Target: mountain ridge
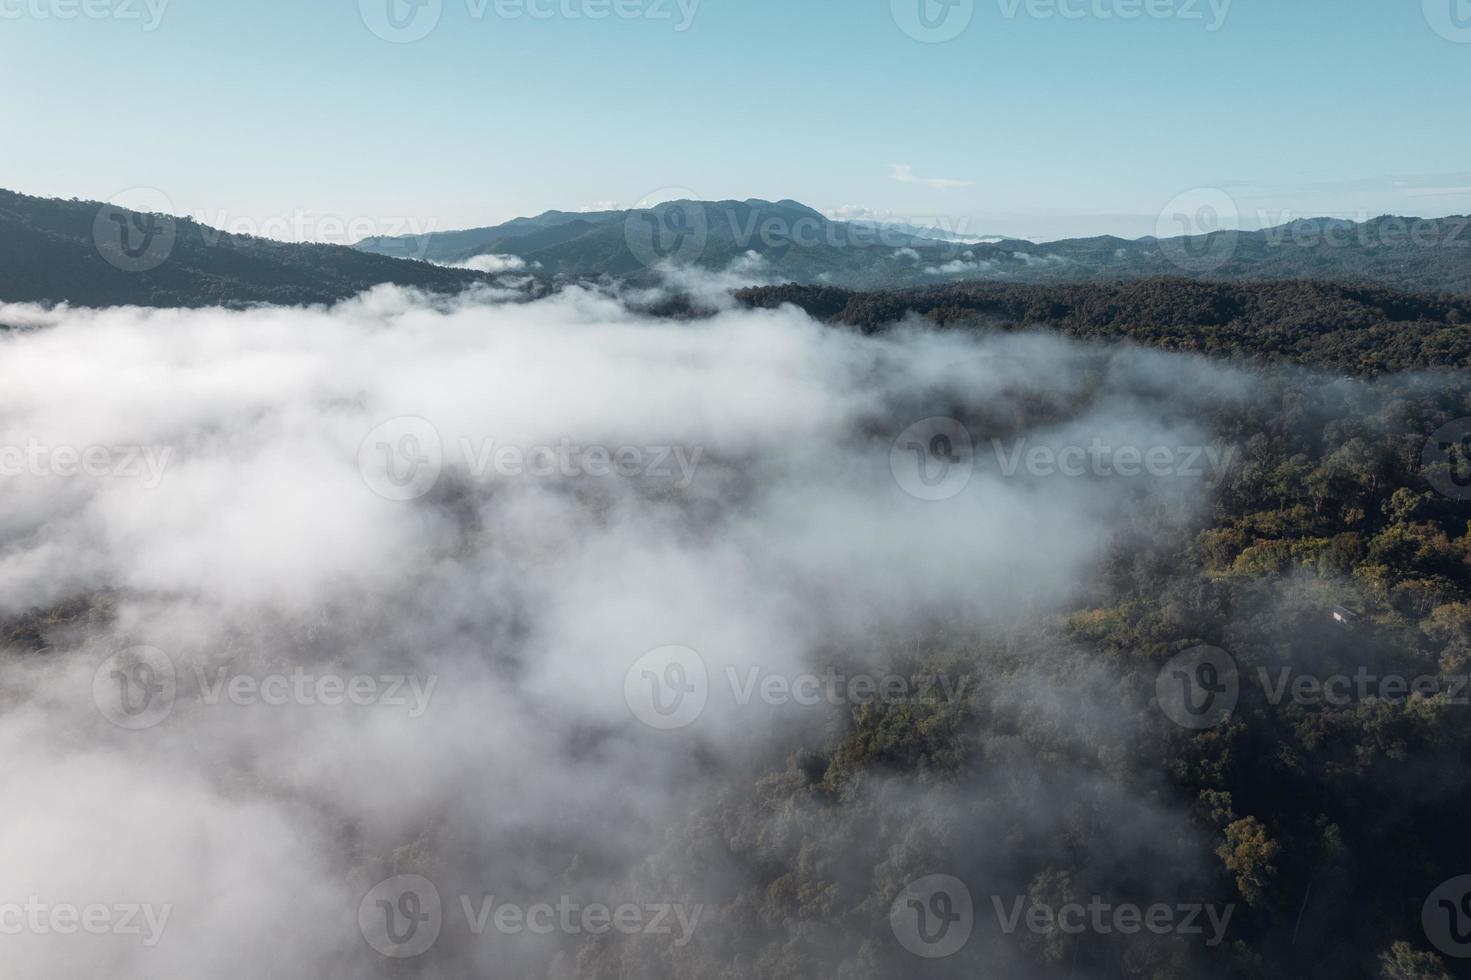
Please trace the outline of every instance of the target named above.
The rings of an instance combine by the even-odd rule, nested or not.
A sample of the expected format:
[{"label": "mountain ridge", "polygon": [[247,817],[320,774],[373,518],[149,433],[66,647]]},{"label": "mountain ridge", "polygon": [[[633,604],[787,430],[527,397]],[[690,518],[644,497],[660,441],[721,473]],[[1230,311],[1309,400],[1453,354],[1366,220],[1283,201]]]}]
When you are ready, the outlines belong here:
[{"label": "mountain ridge", "polygon": [[[1364,222],[1305,218],[1256,232],[1218,232],[1207,236],[1128,240],[1109,235],[1036,243],[1017,238],[960,243],[915,235],[911,227],[831,220],[796,200],[670,201],[646,209],[584,212],[548,211],[488,228],[366,239],[353,246],[291,243],[220,231],[188,217],[150,214],[99,202],[34,197],[0,189],[0,301],[86,305],[209,306],[332,304],[385,282],[449,294],[496,280],[494,272],[448,267],[487,254],[516,256],[539,290],[558,283],[608,279],[658,285],[666,262],[723,272],[735,268],[744,282],[880,291],[975,283],[1028,284],[1119,283],[1178,276],[1204,282],[1309,280],[1376,285],[1414,293],[1471,295],[1471,218],[1422,219],[1387,215]],[[412,249],[432,252],[433,263],[398,254]]]},{"label": "mountain ridge", "polygon": [[1368,282],[1421,291],[1471,292],[1471,217],[1423,218],[1385,214],[1362,222],[1329,217],[1298,219],[1255,231],[1219,231],[1204,235],[1130,239],[1106,235],[1038,242],[1017,238],[975,235],[960,241],[946,239],[950,232],[932,228],[933,238],[909,224],[835,220],[791,199],[772,202],[754,198],[743,201],[670,201],[648,208],[584,213],[554,211],[478,229],[364,239],[353,247],[376,254],[456,262],[489,253],[514,256],[551,275],[640,275],[668,259],[717,271],[754,252],[770,280],[856,288],[892,288],[973,280],[1033,282],[1091,281],[1181,275],[1209,280],[1316,278]]}]

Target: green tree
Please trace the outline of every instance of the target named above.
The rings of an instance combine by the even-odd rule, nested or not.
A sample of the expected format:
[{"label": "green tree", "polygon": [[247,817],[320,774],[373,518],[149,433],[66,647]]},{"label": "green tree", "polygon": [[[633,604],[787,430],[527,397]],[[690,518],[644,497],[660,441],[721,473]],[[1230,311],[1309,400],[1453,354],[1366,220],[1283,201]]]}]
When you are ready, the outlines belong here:
[{"label": "green tree", "polygon": [[1238,890],[1249,905],[1259,907],[1265,902],[1278,870],[1275,861],[1281,847],[1268,836],[1265,826],[1255,817],[1246,817],[1227,825],[1224,843],[1216,850],[1228,871],[1234,874]]}]

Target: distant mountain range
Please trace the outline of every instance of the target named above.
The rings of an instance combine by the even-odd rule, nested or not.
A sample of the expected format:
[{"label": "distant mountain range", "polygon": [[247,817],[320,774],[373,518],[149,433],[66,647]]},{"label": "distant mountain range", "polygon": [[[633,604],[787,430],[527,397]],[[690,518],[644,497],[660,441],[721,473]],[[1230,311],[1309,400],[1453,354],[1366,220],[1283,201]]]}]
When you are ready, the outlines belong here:
[{"label": "distant mountain range", "polygon": [[332,303],[384,282],[451,294],[511,267],[534,279],[539,290],[563,281],[608,278],[653,283],[667,263],[735,273],[730,283],[788,283],[870,290],[907,288],[963,282],[1044,283],[1123,282],[1174,275],[1216,282],[1303,279],[1386,285],[1405,290],[1471,294],[1471,219],[1422,219],[1384,217],[1364,224],[1333,220],[1301,221],[1268,230],[1159,240],[1104,237],[1037,243],[1019,239],[945,240],[947,233],[906,225],[837,221],[795,201],[670,202],[646,209],[581,213],[554,211],[488,228],[364,240],[353,247],[291,243],[226,233],[187,218],[137,212],[98,202],[37,198],[0,190],[0,301],[114,305],[180,306]]},{"label": "distant mountain range", "polygon": [[128,305],[183,307],[329,303],[353,296],[377,284],[388,282],[442,292],[457,292],[487,277],[473,272],[387,258],[343,246],[284,243],[264,238],[228,234],[186,218],[140,213],[97,202],[38,198],[0,190],[0,301],[66,303],[89,306]]},{"label": "distant mountain range", "polygon": [[644,209],[582,213],[554,211],[492,227],[414,236],[370,238],[355,247],[374,254],[459,263],[487,254],[516,257],[540,274],[555,276],[640,276],[665,260],[721,271],[756,252],[761,263],[744,262],[744,271],[773,281],[865,288],[887,288],[973,280],[1029,282],[1114,281],[1173,275],[1213,280],[1310,278],[1381,283],[1415,290],[1471,292],[1471,218],[1429,219],[1386,217],[1362,223],[1333,219],[1302,220],[1260,231],[1131,240],[1108,236],[1041,243],[984,236],[968,242],[955,242],[953,233],[892,224],[837,221],[795,201],[675,201]]},{"label": "distant mountain range", "polygon": [[766,272],[795,281],[866,281],[879,274],[889,282],[913,273],[922,255],[941,263],[959,257],[965,249],[955,243],[924,235],[911,226],[835,221],[796,201],[751,200],[714,202],[674,201],[643,209],[588,212],[552,211],[492,227],[452,232],[366,239],[354,246],[369,253],[460,264],[484,254],[514,256],[544,275],[639,277],[665,261],[722,271],[754,251],[763,258]]}]

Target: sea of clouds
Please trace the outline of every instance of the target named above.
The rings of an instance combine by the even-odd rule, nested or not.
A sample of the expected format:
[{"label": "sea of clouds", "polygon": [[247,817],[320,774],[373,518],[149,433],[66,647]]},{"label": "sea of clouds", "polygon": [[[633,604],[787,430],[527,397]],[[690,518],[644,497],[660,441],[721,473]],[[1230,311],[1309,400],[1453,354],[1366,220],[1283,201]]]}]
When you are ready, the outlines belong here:
[{"label": "sea of clouds", "polygon": [[[1208,442],[1191,406],[1250,394],[1245,377],[1185,356],[1084,347],[1050,335],[940,332],[915,324],[870,337],[818,323],[794,308],[656,320],[609,291],[572,288],[533,302],[493,289],[447,299],[384,286],[331,308],[230,311],[0,307],[0,442],[20,464],[0,474],[0,617],[13,628],[0,667],[0,905],[106,906],[95,933],[45,913],[0,938],[13,976],[150,978],[543,975],[587,937],[570,932],[471,935],[459,911],[461,895],[521,903],[702,904],[700,894],[664,895],[636,872],[710,795],[819,738],[842,708],[738,701],[717,690],[729,671],[790,678],[829,664],[883,672],[887,637],[985,629],[1066,605],[1144,498],[1180,514],[1200,506],[1199,481],[1007,476],[988,458],[990,437],[1175,446]],[[419,957],[392,962],[360,925],[365,896],[383,879],[412,873],[434,881],[444,902],[443,936]],[[713,682],[702,713],[677,729],[660,729],[629,695],[642,657],[672,647],[696,653]],[[976,443],[974,471],[960,490],[935,500],[903,473],[903,432],[934,416],[963,418]],[[138,933],[121,929],[119,906],[138,906]]]}]

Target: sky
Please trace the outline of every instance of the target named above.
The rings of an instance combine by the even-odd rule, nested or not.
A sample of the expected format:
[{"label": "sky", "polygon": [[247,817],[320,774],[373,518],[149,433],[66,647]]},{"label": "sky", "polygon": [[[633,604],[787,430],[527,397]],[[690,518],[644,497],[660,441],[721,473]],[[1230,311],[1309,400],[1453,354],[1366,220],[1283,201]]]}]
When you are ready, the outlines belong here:
[{"label": "sky", "polygon": [[330,240],[480,226],[542,211],[627,206],[670,197],[795,199],[830,214],[917,221],[972,235],[1003,234],[1040,239],[1107,233],[1153,235],[1182,202],[1225,201],[1242,228],[1313,216],[1370,217],[1384,213],[1432,217],[1471,212],[1471,0],[310,0],[0,0],[0,187],[47,196],[126,201],[144,193],[219,227],[295,240]]}]

